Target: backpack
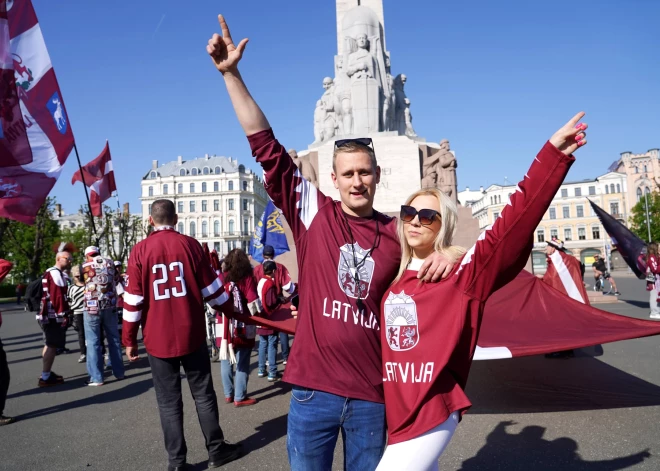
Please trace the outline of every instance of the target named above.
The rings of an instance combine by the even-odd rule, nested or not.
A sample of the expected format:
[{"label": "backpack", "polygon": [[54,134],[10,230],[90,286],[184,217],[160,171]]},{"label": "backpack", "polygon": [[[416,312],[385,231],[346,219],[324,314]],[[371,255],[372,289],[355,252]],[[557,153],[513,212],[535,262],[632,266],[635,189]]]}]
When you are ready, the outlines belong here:
[{"label": "backpack", "polygon": [[42,281],[43,275],[28,284],[26,289],[24,298],[26,304],[29,311],[34,312],[39,311],[42,297],[43,297],[43,286]]}]

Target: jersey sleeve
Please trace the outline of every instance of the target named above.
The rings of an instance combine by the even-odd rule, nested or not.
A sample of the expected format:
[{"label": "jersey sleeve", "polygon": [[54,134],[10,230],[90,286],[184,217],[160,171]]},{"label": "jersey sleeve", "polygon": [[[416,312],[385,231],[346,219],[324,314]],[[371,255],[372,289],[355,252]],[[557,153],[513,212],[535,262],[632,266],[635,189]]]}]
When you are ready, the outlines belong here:
[{"label": "jersey sleeve", "polygon": [[323,205],[332,202],[331,198],[325,196],[313,185],[302,177],[301,173],[282,145],[276,139],[273,132],[271,128],[249,136],[248,139],[254,156],[265,172],[265,189],[277,208],[281,209],[291,229],[296,240],[303,236],[310,227],[319,210]]},{"label": "jersey sleeve", "polygon": [[49,299],[49,301],[56,316],[60,317],[64,316],[69,309],[67,298],[67,284],[61,272],[55,269],[47,272],[44,278],[46,282],[45,285]]},{"label": "jersey sleeve", "polygon": [[293,281],[287,268],[284,265],[278,264],[276,276],[278,277],[278,282],[284,294],[290,296],[294,294],[296,289],[296,285]]},{"label": "jersey sleeve", "polygon": [[125,281],[125,286],[123,316],[122,338],[124,345],[131,347],[137,347],[137,335],[142,317],[142,309],[144,302],[142,271],[140,256],[140,245],[138,244],[132,250],[129,258]]},{"label": "jersey sleeve", "polygon": [[493,225],[481,233],[475,245],[465,254],[456,273],[458,281],[469,296],[485,301],[493,292],[510,282],[524,267],[531,252],[534,232],[557,192],[574,160],[574,156],[566,156],[548,141],[534,160],[530,168],[516,188],[502,212]]}]

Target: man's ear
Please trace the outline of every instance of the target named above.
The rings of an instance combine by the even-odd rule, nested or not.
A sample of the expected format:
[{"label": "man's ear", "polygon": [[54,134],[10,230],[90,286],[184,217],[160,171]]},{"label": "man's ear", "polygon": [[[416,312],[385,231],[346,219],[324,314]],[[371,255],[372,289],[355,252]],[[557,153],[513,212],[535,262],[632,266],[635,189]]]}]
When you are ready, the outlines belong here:
[{"label": "man's ear", "polygon": [[376,169],[376,184],[380,184],[381,170],[380,166],[377,166]]},{"label": "man's ear", "polygon": [[332,173],[331,171],[331,176],[333,183],[334,187],[337,189],[339,189],[337,179],[337,177],[334,171]]}]

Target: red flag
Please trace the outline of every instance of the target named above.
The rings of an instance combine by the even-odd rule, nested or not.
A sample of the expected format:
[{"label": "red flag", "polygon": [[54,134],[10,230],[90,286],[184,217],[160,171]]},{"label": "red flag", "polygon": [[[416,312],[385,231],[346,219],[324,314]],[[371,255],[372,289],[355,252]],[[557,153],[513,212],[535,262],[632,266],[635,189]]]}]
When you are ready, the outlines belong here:
[{"label": "red flag", "polygon": [[588,295],[584,286],[581,270],[580,263],[575,257],[560,250],[555,250],[552,254],[547,256],[548,263],[546,272],[542,279],[546,283],[569,297],[585,304],[589,304]]},{"label": "red flag", "polygon": [[74,139],[62,97],[35,12],[30,0],[17,1],[0,0],[0,216],[30,224],[34,223],[36,214],[55,184],[63,166],[74,145]]},{"label": "red flag", "polygon": [[[106,142],[105,148],[98,157],[82,167],[84,177],[84,183],[90,188],[90,201],[92,213],[96,218],[102,216],[102,203],[111,197],[113,192],[117,190],[114,175],[113,167],[108,142]],[[80,169],[72,176],[72,185],[79,181],[83,182]]]}]

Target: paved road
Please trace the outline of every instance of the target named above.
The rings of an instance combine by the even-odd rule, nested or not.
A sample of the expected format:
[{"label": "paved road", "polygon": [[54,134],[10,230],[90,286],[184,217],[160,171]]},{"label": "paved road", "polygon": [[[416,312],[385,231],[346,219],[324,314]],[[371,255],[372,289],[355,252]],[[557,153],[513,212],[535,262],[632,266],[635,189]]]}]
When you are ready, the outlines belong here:
[{"label": "paved road", "polygon": [[[551,360],[535,357],[474,363],[467,390],[475,406],[465,417],[441,461],[442,470],[566,470],[603,471],[620,469],[659,470],[660,462],[660,338],[654,337],[610,344],[582,351],[573,360]],[[4,324],[0,332],[8,355],[12,377],[6,413],[18,417],[18,423],[0,429],[0,470],[161,470],[167,467],[151,376],[145,359],[127,369],[127,381],[115,383],[111,376],[102,388],[85,387],[85,366],[78,364],[75,331],[68,334],[72,354],[58,356],[53,369],[67,378],[64,385],[48,389],[35,388],[40,370],[41,335],[31,314],[3,307]],[[229,440],[243,442],[249,454],[239,461],[226,466],[228,470],[288,469],[285,444],[289,389],[284,383],[271,384],[256,376],[256,351],[249,386],[250,394],[261,401],[254,407],[239,409],[221,403],[221,423]],[[615,274],[624,302],[604,307],[611,312],[642,318],[648,317],[648,306],[644,283],[624,274]],[[189,451],[188,460],[198,470],[206,469],[207,456],[189,392],[185,390],[186,430]],[[219,364],[214,364],[214,385],[222,398]],[[338,449],[333,469],[342,469],[342,456]]]}]

